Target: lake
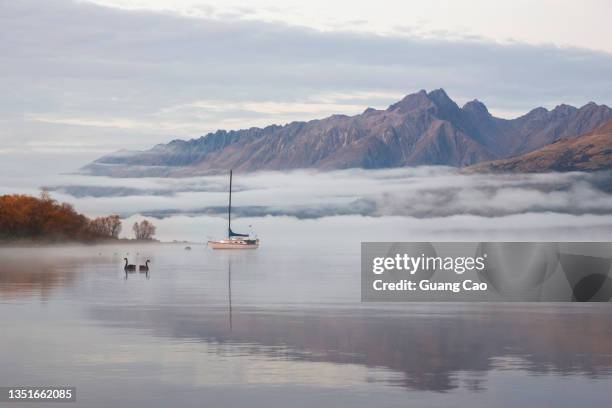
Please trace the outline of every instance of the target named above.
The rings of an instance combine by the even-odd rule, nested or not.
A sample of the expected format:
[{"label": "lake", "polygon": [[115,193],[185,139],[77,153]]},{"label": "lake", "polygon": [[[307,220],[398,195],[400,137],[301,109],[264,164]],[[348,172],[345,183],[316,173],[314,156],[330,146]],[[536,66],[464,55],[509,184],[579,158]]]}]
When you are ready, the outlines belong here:
[{"label": "lake", "polygon": [[[409,304],[361,303],[359,297],[359,245],[319,245],[288,236],[285,243],[263,244],[258,251],[215,252],[197,244],[187,251],[182,244],[114,245],[0,249],[0,315],[2,326],[0,384],[76,385],[78,406],[98,407],[119,406],[143,407],[158,406],[314,406],[483,406],[603,406],[609,404],[612,381],[612,311],[608,304]],[[151,273],[123,273],[123,256],[138,263],[151,259]]]},{"label": "lake", "polygon": [[[612,237],[612,198],[601,176],[576,173],[560,175],[494,176],[464,175],[452,169],[425,168],[371,171],[268,173],[236,177],[236,231],[254,230],[263,242],[257,251],[214,252],[202,244],[209,237],[221,237],[227,229],[223,211],[227,198],[225,176],[184,179],[112,179],[29,171],[23,174],[4,161],[6,168],[0,181],[3,192],[35,193],[40,185],[53,186],[52,195],[90,216],[119,212],[124,218],[124,236],[129,236],[132,221],[146,217],[156,223],[160,240],[187,240],[192,243],[129,244],[84,246],[0,247],[0,385],[76,385],[78,406],[93,407],[125,406],[136,407],[198,406],[264,407],[283,406],[302,407],[499,406],[601,407],[609,405],[612,380],[612,310],[608,304],[360,303],[360,241],[497,240],[609,241]],[[139,264],[150,258],[151,273],[123,273],[124,256]]]}]

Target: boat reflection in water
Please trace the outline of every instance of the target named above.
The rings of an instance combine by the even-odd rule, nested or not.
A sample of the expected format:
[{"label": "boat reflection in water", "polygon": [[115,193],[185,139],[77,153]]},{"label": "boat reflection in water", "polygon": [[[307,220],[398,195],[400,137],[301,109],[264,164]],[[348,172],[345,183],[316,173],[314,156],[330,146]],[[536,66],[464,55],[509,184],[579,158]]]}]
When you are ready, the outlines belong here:
[{"label": "boat reflection in water", "polygon": [[234,233],[231,228],[231,217],[232,195],[232,170],[230,170],[229,198],[228,211],[228,238],[226,239],[208,241],[208,246],[214,249],[257,249],[259,246],[259,239],[255,238],[250,238],[248,234]]}]

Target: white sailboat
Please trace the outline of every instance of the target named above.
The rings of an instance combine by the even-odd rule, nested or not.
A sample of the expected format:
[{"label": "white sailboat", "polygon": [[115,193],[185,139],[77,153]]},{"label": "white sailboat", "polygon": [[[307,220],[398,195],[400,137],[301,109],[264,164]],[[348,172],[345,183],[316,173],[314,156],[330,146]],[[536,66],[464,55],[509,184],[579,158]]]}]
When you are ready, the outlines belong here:
[{"label": "white sailboat", "polygon": [[231,228],[232,182],[232,170],[230,170],[230,183],[229,194],[228,217],[228,235],[227,239],[215,240],[208,241],[208,246],[214,249],[257,249],[259,246],[259,238],[251,239],[248,234],[242,234],[233,232]]}]

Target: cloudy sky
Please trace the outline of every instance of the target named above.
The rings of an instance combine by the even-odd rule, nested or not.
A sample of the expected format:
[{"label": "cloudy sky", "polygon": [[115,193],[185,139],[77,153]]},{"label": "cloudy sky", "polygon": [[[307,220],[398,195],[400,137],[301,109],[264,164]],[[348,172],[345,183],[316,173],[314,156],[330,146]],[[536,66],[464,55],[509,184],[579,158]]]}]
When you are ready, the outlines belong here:
[{"label": "cloudy sky", "polygon": [[488,1],[482,0],[408,1],[379,0],[375,2],[334,1],[254,0],[246,3],[233,0],[141,0],[43,1],[0,1],[0,154],[21,151],[103,153],[121,148],[140,149],[176,138],[196,137],[218,128],[233,129],[317,118],[334,113],[356,114],[369,106],[381,108],[418,89],[444,88],[460,104],[475,98],[485,102],[494,114],[514,118],[539,105],[551,108],[562,102],[581,106],[590,101],[612,105],[612,27],[607,20],[612,13],[612,2],[604,0],[566,1],[538,0]]}]

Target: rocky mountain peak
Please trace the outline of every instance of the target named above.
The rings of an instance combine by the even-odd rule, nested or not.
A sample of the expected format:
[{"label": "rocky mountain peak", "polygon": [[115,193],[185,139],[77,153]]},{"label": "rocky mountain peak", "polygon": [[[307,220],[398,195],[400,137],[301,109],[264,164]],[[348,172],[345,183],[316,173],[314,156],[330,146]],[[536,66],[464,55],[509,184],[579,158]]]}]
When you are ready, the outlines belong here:
[{"label": "rocky mountain peak", "polygon": [[452,101],[445,91],[444,89],[440,88],[430,92],[427,94],[428,98],[438,106],[443,106],[456,105],[454,101]]},{"label": "rocky mountain peak", "polygon": [[477,99],[468,102],[464,105],[462,109],[467,112],[471,113],[479,117],[489,117],[491,116],[486,105]]},{"label": "rocky mountain peak", "polygon": [[389,106],[388,111],[394,111],[398,110],[405,111],[410,111],[420,109],[426,109],[432,106],[432,102],[428,96],[427,92],[424,90],[420,90],[419,92],[407,95],[401,100]]},{"label": "rocky mountain peak", "polygon": [[549,110],[543,107],[538,107],[534,109],[533,109],[526,114],[518,118],[517,120],[526,120],[543,119],[549,114]]},{"label": "rocky mountain peak", "polygon": [[560,104],[555,107],[551,112],[551,113],[559,115],[563,115],[566,116],[572,114],[578,110],[577,108],[570,105],[564,104]]}]

